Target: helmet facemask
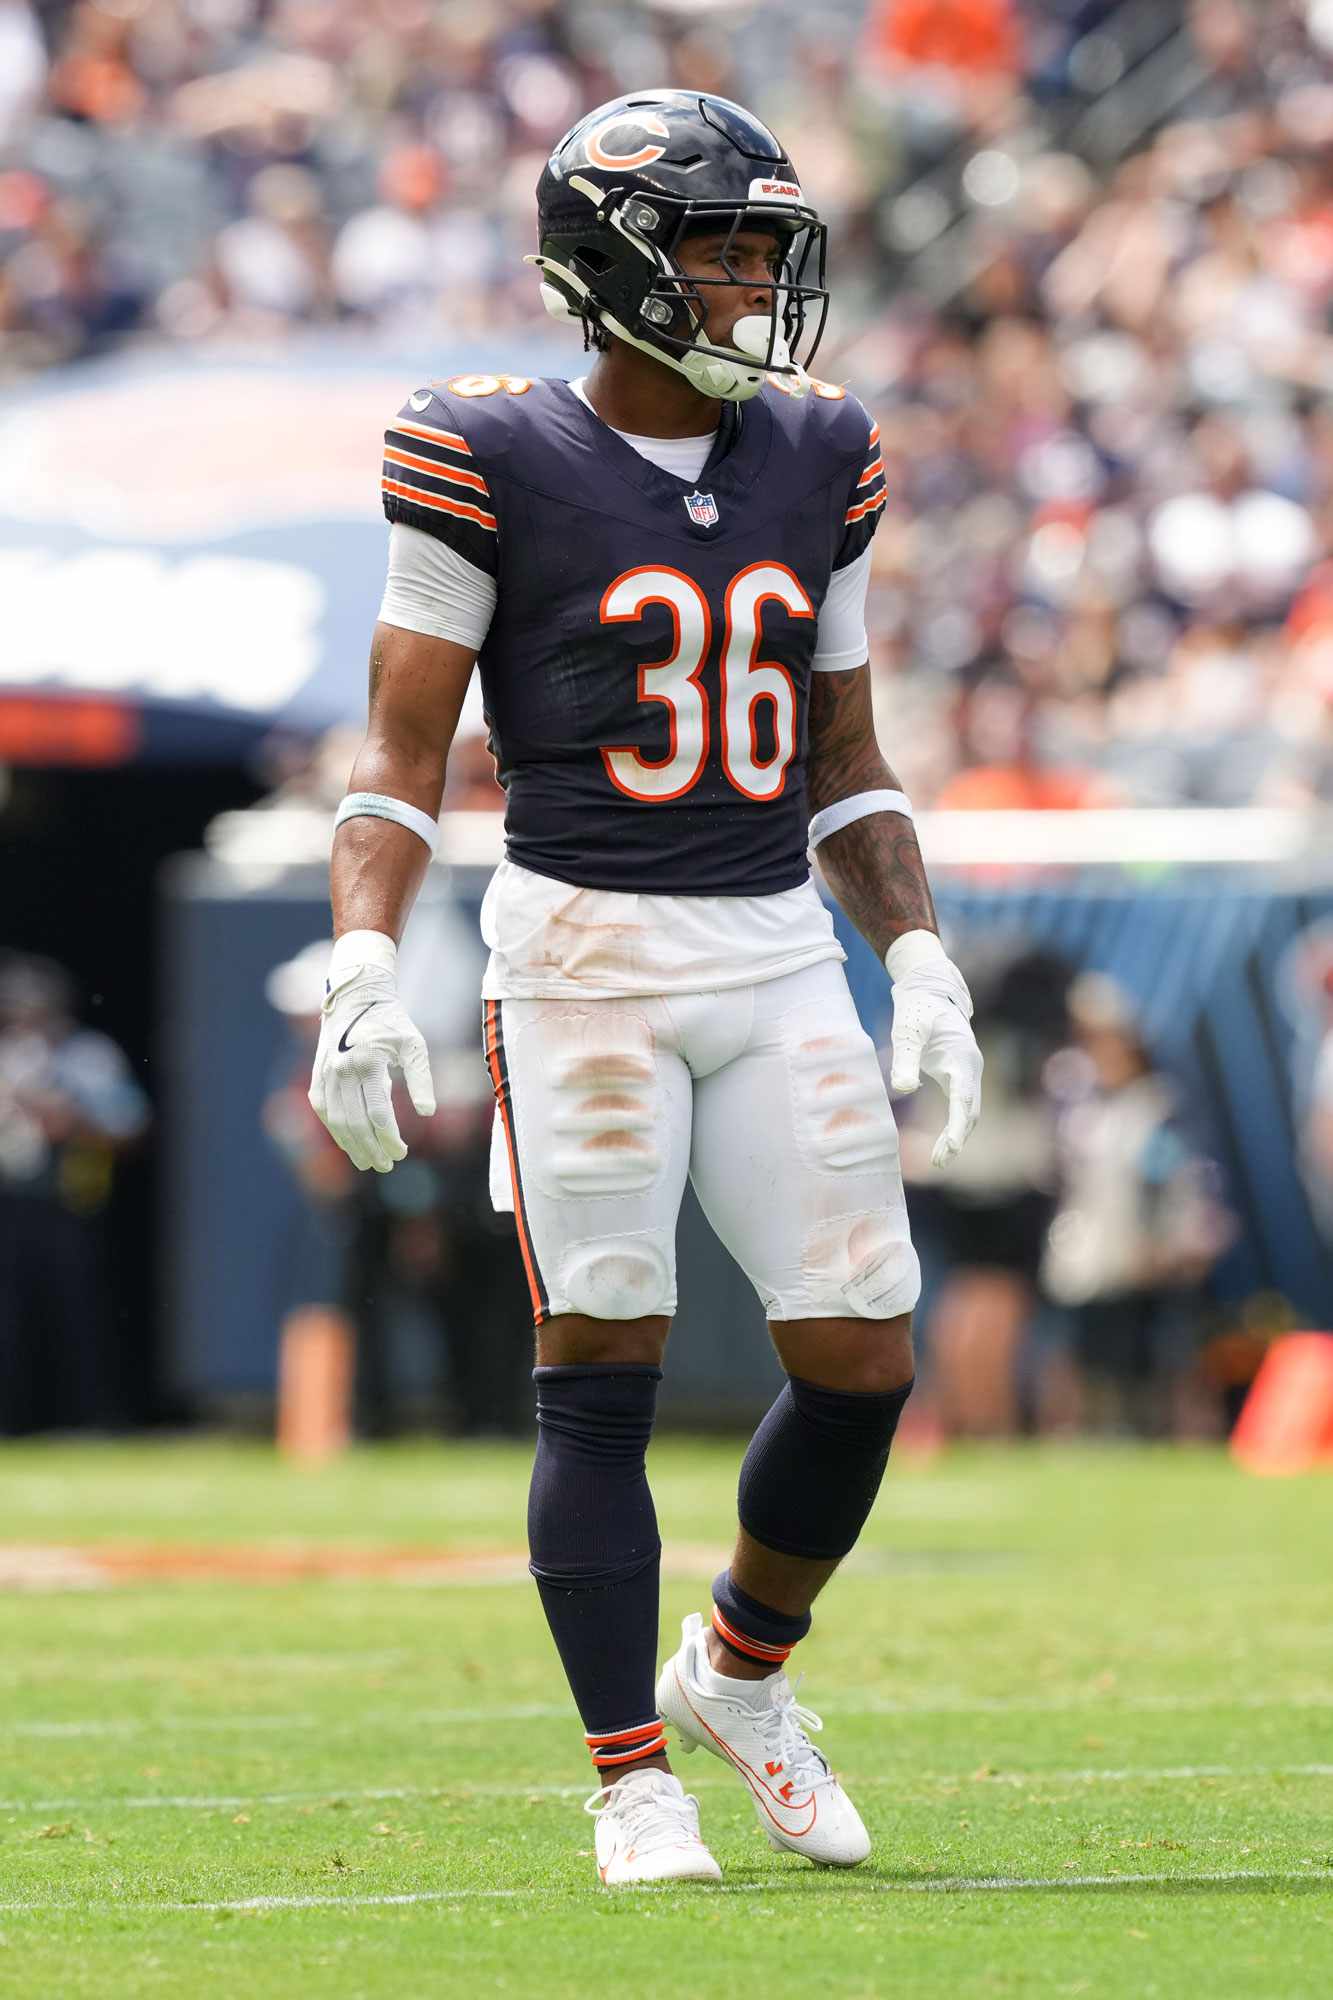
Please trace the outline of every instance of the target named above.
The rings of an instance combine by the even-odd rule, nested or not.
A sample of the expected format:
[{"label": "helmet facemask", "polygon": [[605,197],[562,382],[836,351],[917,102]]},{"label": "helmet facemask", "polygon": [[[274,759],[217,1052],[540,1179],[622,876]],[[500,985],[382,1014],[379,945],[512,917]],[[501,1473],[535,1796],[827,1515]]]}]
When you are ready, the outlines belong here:
[{"label": "helmet facemask", "polygon": [[[557,317],[592,318],[609,332],[681,372],[702,393],[725,400],[747,401],[769,377],[796,396],[807,393],[807,370],[821,339],[829,305],[825,280],[826,228],[813,209],[793,203],[761,202],[746,206],[690,201],[624,188],[605,191],[585,176],[571,174],[568,183],[595,204],[597,229],[611,228],[640,254],[615,268],[614,296],[608,301],[603,269],[613,262],[591,241],[543,244],[543,254],[533,259],[549,281],[542,286],[544,302]],[[743,315],[732,329],[734,345],[722,346],[705,338],[708,293],[718,288],[767,289],[768,311]],[[767,282],[743,275],[732,262],[736,238],[752,229],[775,235],[782,247],[782,263]],[[722,235],[718,277],[702,277],[682,269],[678,255],[688,235]]]}]

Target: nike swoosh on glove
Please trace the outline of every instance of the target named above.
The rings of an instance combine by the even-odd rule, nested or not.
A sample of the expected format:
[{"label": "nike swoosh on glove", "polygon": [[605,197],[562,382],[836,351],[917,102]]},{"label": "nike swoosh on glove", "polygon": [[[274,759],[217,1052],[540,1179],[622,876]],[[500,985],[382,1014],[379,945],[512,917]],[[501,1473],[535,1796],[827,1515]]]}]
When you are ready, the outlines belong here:
[{"label": "nike swoosh on glove", "polygon": [[903,934],[884,956],[893,986],[892,1064],[889,1086],[896,1095],[917,1090],[923,1073],[937,1081],[948,1098],[947,1123],[932,1152],[932,1166],[943,1167],[958,1154],[974,1127],[980,1112],[983,1059],[971,1028],[972,1000],[965,981],[934,933],[918,930]]},{"label": "nike swoosh on glove", "polygon": [[400,1069],[415,1110],[424,1117],[435,1113],[436,1103],[428,1047],[396,994],[396,944],[382,932],[347,932],[334,946],[309,1097],[311,1106],[357,1169],[387,1173],[409,1150],[400,1135],[392,1101],[392,1069]]}]

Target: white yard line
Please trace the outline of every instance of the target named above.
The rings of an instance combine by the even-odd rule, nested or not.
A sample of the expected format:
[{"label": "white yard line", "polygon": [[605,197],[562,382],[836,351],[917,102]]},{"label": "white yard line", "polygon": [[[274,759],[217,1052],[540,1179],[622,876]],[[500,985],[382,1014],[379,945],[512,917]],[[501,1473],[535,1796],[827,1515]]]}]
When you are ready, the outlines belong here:
[{"label": "white yard line", "polygon": [[[222,1794],[116,1796],[82,1794],[30,1799],[0,1799],[0,1812],[96,1812],[158,1810],[239,1810],[252,1807],[327,1806],[331,1808],[377,1803],[438,1801],[449,1804],[492,1799],[572,1799],[585,1797],[587,1785],[460,1782],[456,1785],[341,1788]],[[847,1780],[851,1790],[901,1789],[924,1785],[964,1786],[974,1784],[1028,1788],[1049,1785],[1084,1785],[1312,1777],[1333,1778],[1333,1762],[1236,1765],[1219,1764],[1067,1770],[977,1770],[969,1772],[902,1772],[880,1776],[861,1775]],[[702,1789],[720,1788],[730,1783],[719,1771],[690,1780]]]},{"label": "white yard line", "polygon": [[981,1782],[1019,1787],[1038,1784],[1079,1784],[1256,1778],[1282,1776],[1333,1777],[1333,1762],[1310,1762],[1294,1764],[1224,1765],[1220,1764],[1041,1771],[980,1770],[969,1774],[954,1774],[952,1778],[940,1777],[933,1782]]},{"label": "white yard line", "polygon": [[567,1703],[472,1709],[378,1712],[342,1721],[310,1713],[217,1715],[211,1716],[170,1715],[149,1717],[0,1721],[0,1738],[6,1735],[54,1738],[167,1732],[182,1733],[240,1730],[281,1731],[296,1729],[318,1729],[327,1734],[363,1733],[366,1728],[395,1723],[445,1727],[457,1724],[490,1724],[559,1719],[574,1723],[573,1711]]},{"label": "white yard line", "polygon": [[[487,1725],[559,1719],[574,1723],[573,1711],[567,1703],[537,1703],[500,1707],[374,1711],[340,1720],[313,1713],[155,1716],[66,1720],[0,1720],[0,1736],[49,1738],[212,1731],[318,1729],[327,1735],[363,1734],[367,1728],[402,1726],[433,1728],[473,1724]],[[1047,1696],[903,1699],[854,1697],[830,1699],[830,1711],[845,1717],[1078,1713],[1091,1709],[1103,1714],[1211,1712],[1217,1710],[1317,1710],[1333,1708],[1333,1688],[1285,1695],[1252,1693],[1118,1695],[1110,1692]]]},{"label": "white yard line", "polygon": [[[425,1670],[425,1665],[403,1648],[376,1652],[246,1654],[243,1664],[247,1675],[257,1680],[272,1673],[331,1674],[349,1675],[364,1672],[384,1672],[396,1669]],[[66,1677],[95,1685],[140,1681],[156,1682],[179,1675],[182,1661],[158,1655],[149,1657],[125,1655],[90,1666],[79,1656],[47,1653],[41,1663],[43,1678]],[[0,1661],[0,1686],[23,1686],[34,1678],[32,1657]],[[232,1674],[237,1664],[235,1655],[194,1655],[189,1662],[192,1671],[207,1666]]]},{"label": "white yard line", "polygon": [[1187,1694],[1120,1694],[1113,1690],[1093,1689],[1085,1693],[986,1697],[961,1694],[923,1699],[881,1697],[854,1690],[846,1698],[828,1697],[830,1710],[842,1715],[871,1716],[1035,1714],[1077,1712],[1092,1708],[1108,1712],[1204,1712],[1227,1708],[1249,1711],[1289,1708],[1320,1709],[1333,1707],[1333,1688],[1320,1688],[1296,1694],[1270,1694],[1262,1692]]},{"label": "white yard line", "polygon": [[[366,1895],[262,1896],[238,1899],[194,1902],[134,1900],[0,1902],[0,1914],[106,1913],[119,1915],[173,1913],[231,1913],[318,1909],[368,1909],[482,1900],[584,1900],[592,1891],[574,1888],[534,1889],[468,1887]],[[1333,1868],[1312,1868],[1304,1870],[1247,1869],[1182,1873],[1065,1874],[1053,1877],[960,1876],[891,1881],[860,1877],[833,1893],[853,1896],[935,1893],[1001,1893],[1095,1888],[1237,1886],[1258,1882],[1273,1886],[1310,1882],[1333,1882]],[[781,1893],[819,1894],[816,1878],[804,1871],[762,1883],[693,1885],[691,1893],[766,1897]],[[670,1886],[641,1885],[636,1894],[664,1893]]]}]

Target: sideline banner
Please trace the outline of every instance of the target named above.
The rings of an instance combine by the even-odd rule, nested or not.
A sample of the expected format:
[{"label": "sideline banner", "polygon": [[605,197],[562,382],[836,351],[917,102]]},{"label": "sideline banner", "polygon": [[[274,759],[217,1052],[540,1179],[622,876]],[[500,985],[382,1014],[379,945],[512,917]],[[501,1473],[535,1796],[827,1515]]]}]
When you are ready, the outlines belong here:
[{"label": "sideline banner", "polygon": [[[385,531],[378,493],[383,430],[413,386],[496,361],[471,346],[388,355],[330,342],[197,356],[155,352],[53,373],[0,400],[0,763],[113,765],[141,758],[231,762],[272,730],[311,735],[364,714],[367,644],[383,584]],[[567,343],[510,340],[505,358],[533,374],[560,371],[570,358]]]}]

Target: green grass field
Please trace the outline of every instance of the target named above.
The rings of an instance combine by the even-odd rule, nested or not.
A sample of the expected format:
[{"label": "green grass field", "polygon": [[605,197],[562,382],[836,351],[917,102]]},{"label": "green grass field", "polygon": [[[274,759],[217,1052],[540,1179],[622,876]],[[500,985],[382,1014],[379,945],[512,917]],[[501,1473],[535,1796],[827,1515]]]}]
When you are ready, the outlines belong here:
[{"label": "green grass field", "polygon": [[[1333,1477],[1257,1483],[1210,1451],[974,1451],[895,1465],[861,1549],[829,1591],[802,1660],[808,1699],[877,1843],[869,1865],[836,1878],[768,1850],[738,1783],[715,1761],[681,1761],[726,1885],[613,1896],[596,1886],[582,1802],[590,1775],[535,1598],[517,1563],[528,1453],[521,1448],[368,1449],[325,1471],[294,1471],[253,1446],[13,1447],[0,1454],[0,1993],[9,1996],[247,1995],[247,2000],[466,1993],[724,1996],[812,1987],[842,1996],[1096,1995],[1314,2000],[1333,1993]],[[655,1487],[668,1551],[663,1634],[697,1607],[728,1537],[737,1447],[666,1440],[654,1448]],[[463,1577],[384,1558],[442,1550],[480,1559]],[[339,1557],[330,1575],[300,1573],[312,1550]]]}]

